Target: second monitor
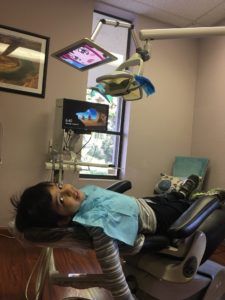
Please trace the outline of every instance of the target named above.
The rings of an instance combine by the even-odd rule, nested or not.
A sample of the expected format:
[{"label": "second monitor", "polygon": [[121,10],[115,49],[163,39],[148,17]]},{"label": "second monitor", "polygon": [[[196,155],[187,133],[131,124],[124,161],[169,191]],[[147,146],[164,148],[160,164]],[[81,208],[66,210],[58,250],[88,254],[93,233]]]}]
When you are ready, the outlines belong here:
[{"label": "second monitor", "polygon": [[105,104],[102,104],[85,101],[68,99],[60,99],[58,103],[61,107],[62,111],[62,129],[68,130],[70,129],[77,133],[89,133],[93,131],[102,132],[107,131],[108,118],[109,106]]}]

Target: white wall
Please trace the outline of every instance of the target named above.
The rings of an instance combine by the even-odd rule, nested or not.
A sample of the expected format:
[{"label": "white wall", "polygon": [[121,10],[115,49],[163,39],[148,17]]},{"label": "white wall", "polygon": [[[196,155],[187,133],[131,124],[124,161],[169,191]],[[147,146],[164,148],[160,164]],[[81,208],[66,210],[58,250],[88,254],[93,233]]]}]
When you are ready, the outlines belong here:
[{"label": "white wall", "polygon": [[[84,99],[86,90],[87,73],[77,71],[49,56],[47,75],[46,94],[45,100],[43,99],[10,93],[0,92],[0,121],[3,126],[3,141],[2,148],[3,163],[0,167],[0,225],[7,223],[10,217],[11,209],[9,202],[9,198],[13,193],[21,191],[25,187],[39,181],[49,179],[49,171],[44,170],[44,165],[48,148],[48,142],[52,135],[53,122],[55,103],[56,98],[65,97],[79,99]],[[37,1],[33,0],[28,0],[16,1],[10,0],[8,1],[1,1],[1,24],[43,35],[50,37],[50,54],[85,36],[90,36],[92,23],[93,1],[89,0],[69,0],[65,1],[59,0],[52,0],[48,1],[42,0]]]},{"label": "white wall", "polygon": [[[155,182],[161,172],[169,172],[175,155],[190,155],[191,147],[193,109],[195,96],[195,92],[198,46],[197,41],[181,40],[179,41],[160,41],[152,43],[152,59],[145,64],[145,71],[144,75],[150,78],[156,87],[156,95],[128,104],[131,113],[129,123],[127,162],[124,177],[133,181],[132,195],[141,196],[151,193]],[[1,195],[0,210],[0,225],[6,225],[11,216],[12,209],[9,203],[9,197],[16,192],[21,192],[23,188],[42,180],[49,179],[49,171],[44,170],[44,164],[47,154],[48,142],[52,135],[53,118],[56,98],[66,97],[74,99],[84,99],[86,90],[87,73],[77,71],[58,61],[53,58],[49,57],[46,91],[46,98],[42,99],[10,93],[0,92],[0,121],[3,125],[3,163],[0,167],[0,191]],[[25,0],[18,1],[8,0],[1,3],[1,23],[10,26],[36,33],[50,37],[50,54],[55,51],[85,36],[90,36],[94,3],[90,0],[66,0],[43,1]],[[132,14],[137,28],[165,27],[167,26],[140,16],[135,18]],[[81,180],[72,175],[65,175],[69,181],[79,186],[93,181]],[[94,181],[94,183],[104,186],[111,184],[107,181]]]},{"label": "white wall", "polygon": [[215,37],[202,40],[200,45],[198,83],[197,87],[193,130],[192,154],[198,156],[204,156],[209,158],[210,162],[210,167],[207,178],[206,189],[216,187],[225,188],[225,136],[225,86],[224,82],[225,74],[225,37]]}]

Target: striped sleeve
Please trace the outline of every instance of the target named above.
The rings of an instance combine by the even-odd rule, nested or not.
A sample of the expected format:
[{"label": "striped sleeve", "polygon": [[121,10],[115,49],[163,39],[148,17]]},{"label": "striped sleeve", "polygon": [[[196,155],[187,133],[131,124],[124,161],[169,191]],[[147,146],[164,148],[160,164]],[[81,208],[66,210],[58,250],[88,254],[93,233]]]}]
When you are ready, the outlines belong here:
[{"label": "striped sleeve", "polygon": [[108,290],[111,291],[114,300],[132,300],[134,299],[127,284],[122,268],[119,254],[118,247],[116,241],[105,235],[102,229],[94,227],[89,227],[87,229],[93,240],[93,244],[96,254],[96,256],[101,267],[102,271],[105,276],[105,280]]}]

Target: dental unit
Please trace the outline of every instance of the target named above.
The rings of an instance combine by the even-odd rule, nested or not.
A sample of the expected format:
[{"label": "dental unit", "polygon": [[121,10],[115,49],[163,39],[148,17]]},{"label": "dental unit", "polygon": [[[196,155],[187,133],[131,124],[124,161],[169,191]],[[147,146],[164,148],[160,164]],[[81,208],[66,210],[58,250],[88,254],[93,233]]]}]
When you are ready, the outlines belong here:
[{"label": "dental unit", "polygon": [[[115,56],[95,43],[94,41],[102,26],[107,25],[126,28],[130,31],[137,51],[129,58],[121,64],[110,74],[103,75],[96,78],[96,86],[90,88],[91,94],[98,93],[105,98],[106,101],[111,102],[112,97],[121,97],[126,101],[135,100],[139,100],[143,98],[143,92],[148,96],[155,92],[154,86],[149,79],[145,77],[143,67],[144,63],[150,59],[149,46],[150,42],[154,40],[185,38],[198,38],[210,36],[216,36],[225,34],[225,26],[209,27],[177,28],[155,29],[143,29],[139,31],[139,38],[137,35],[133,24],[124,22],[106,19],[101,19],[92,34],[90,39],[86,38],[80,40],[52,54],[52,56],[78,70],[83,71],[90,69],[117,59]],[[54,171],[54,181],[63,180],[63,174],[64,170],[69,170],[78,171],[85,166],[92,166],[104,168],[115,167],[107,164],[99,164],[83,162],[79,161],[73,149],[79,138],[79,134],[72,130],[69,140],[69,145],[65,145],[65,136],[68,136],[68,130],[64,130],[61,125],[62,119],[59,115],[60,108],[56,108],[56,120],[54,130],[54,138],[49,148],[50,158],[45,167]],[[65,150],[69,154],[70,159],[64,159]],[[92,59],[87,60],[85,55]],[[144,42],[143,48],[140,42]]]}]

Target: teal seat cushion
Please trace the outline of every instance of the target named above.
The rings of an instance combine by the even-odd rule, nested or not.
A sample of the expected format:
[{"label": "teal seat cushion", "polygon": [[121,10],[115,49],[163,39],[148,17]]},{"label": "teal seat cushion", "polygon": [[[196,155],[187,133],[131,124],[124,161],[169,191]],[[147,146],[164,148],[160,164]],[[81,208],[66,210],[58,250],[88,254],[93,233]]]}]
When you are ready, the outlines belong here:
[{"label": "teal seat cushion", "polygon": [[161,173],[161,177],[156,184],[154,188],[154,193],[158,194],[163,193],[167,193],[173,191],[177,191],[181,188],[180,187],[189,176],[193,174],[199,176],[200,181],[198,186],[197,191],[201,191],[203,183],[207,169],[209,161],[208,158],[200,157],[192,157],[180,156],[176,156],[175,159],[172,169],[172,175],[169,175]]},{"label": "teal seat cushion", "polygon": [[208,158],[197,157],[193,157],[177,156],[176,158],[175,156],[175,161],[173,165],[172,174],[173,176],[180,177],[187,177],[191,175],[192,174],[198,175],[199,177],[204,178],[208,165]]}]

